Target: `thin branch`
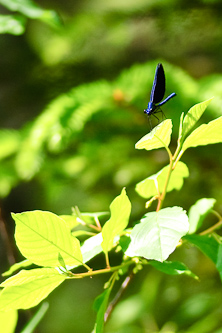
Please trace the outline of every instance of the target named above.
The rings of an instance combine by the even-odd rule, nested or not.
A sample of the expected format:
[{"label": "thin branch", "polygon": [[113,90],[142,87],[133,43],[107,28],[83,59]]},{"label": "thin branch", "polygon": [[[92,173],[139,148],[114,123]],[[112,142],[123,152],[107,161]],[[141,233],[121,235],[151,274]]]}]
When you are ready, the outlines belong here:
[{"label": "thin branch", "polygon": [[84,273],[73,273],[69,271],[68,274],[69,274],[69,278],[74,279],[78,278],[91,277],[91,276],[101,274],[108,273],[112,272],[117,271],[122,268],[125,267],[129,266],[136,263],[135,260],[132,259],[120,265],[111,267],[110,268],[106,268],[93,271],[89,271]]},{"label": "thin branch", "polygon": [[209,234],[213,232],[217,229],[219,229],[222,225],[222,220],[220,220],[220,221],[216,223],[216,224],[200,233],[198,234],[201,235],[205,235]]},{"label": "thin branch", "polygon": [[133,273],[131,271],[131,274],[126,277],[121,286],[115,297],[113,299],[109,304],[109,305],[104,315],[104,322],[105,324],[108,320],[110,316],[116,305],[122,296],[124,292],[128,286],[133,277]]}]

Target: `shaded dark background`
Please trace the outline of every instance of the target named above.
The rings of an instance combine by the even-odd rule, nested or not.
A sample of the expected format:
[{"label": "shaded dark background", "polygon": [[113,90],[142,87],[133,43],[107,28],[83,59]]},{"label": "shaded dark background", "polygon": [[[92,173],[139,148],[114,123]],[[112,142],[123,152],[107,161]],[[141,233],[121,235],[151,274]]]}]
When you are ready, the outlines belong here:
[{"label": "shaded dark background", "polygon": [[[60,15],[61,25],[53,27],[37,19],[28,19],[24,34],[17,36],[6,34],[0,35],[0,92],[1,138],[6,151],[12,150],[11,154],[6,154],[1,159],[0,174],[1,209],[16,260],[22,260],[13,243],[14,222],[10,218],[10,213],[36,209],[50,210],[58,214],[70,214],[72,206],[77,205],[81,211],[104,211],[125,185],[133,205],[131,225],[145,213],[144,202],[134,191],[135,184],[167,164],[167,157],[164,151],[143,152],[134,150],[135,143],[149,131],[149,124],[143,112],[148,100],[156,65],[160,60],[164,65],[167,81],[167,93],[176,92],[178,96],[163,107],[166,116],[173,119],[174,126],[172,150],[175,146],[180,112],[187,112],[192,105],[215,95],[214,100],[202,120],[208,121],[221,115],[222,69],[222,3],[218,1],[113,1],[91,0],[87,1],[37,1],[41,7],[54,10]],[[182,248],[169,258],[183,261],[201,278],[199,283],[187,277],[168,277],[149,267],[135,277],[123,300],[115,310],[105,332],[221,332],[221,284],[215,266],[194,248]],[[65,283],[49,297],[50,308],[35,332],[91,332],[95,317],[92,307],[93,300],[102,290],[106,277]],[[112,100],[108,98],[104,107],[88,116],[82,129],[67,133],[64,129],[76,107],[61,117],[55,118],[51,131],[57,135],[62,133],[62,140],[58,145],[48,136],[33,158],[39,166],[29,174],[26,162],[18,158],[32,132],[35,125],[52,105],[59,107],[59,96],[72,96],[72,92],[82,86],[82,93],[90,108],[95,94],[105,99],[105,83],[112,92]],[[213,197],[217,199],[215,209],[221,213],[221,175],[222,149],[220,144],[188,150],[183,159],[190,169],[190,175],[181,191],[169,193],[164,206],[181,206],[187,210],[201,197]],[[10,258],[5,255],[6,250],[4,239],[0,239],[0,254],[3,271],[8,269]],[[145,71],[143,76],[132,76],[131,66],[138,66],[138,73]],[[18,332],[26,319],[26,314],[21,310]],[[99,265],[105,258],[98,257],[90,264]],[[208,224],[216,222],[213,217],[209,217]],[[9,13],[2,5],[1,13]],[[124,69],[126,74],[124,79],[120,79]],[[34,151],[29,145],[30,154]]]}]

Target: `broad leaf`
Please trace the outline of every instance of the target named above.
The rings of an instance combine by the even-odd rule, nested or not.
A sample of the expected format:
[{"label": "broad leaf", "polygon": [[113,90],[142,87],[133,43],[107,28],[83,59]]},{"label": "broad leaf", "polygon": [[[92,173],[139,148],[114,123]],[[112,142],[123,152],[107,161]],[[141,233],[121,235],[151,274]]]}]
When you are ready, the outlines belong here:
[{"label": "broad leaf", "polygon": [[189,234],[191,234],[195,232],[200,228],[204,219],[209,212],[213,207],[216,201],[215,199],[211,198],[203,198],[199,200],[192,206],[191,207],[188,213],[189,221],[189,226],[190,224],[189,230]]},{"label": "broad leaf", "polygon": [[104,317],[107,307],[110,294],[112,288],[110,287],[107,289],[100,295],[95,299],[93,307],[95,311],[97,311],[96,323],[95,324],[94,328],[93,333],[101,333],[103,332],[104,322]]},{"label": "broad leaf", "polygon": [[135,226],[132,230],[130,237],[131,237],[131,242],[126,252],[125,252],[129,257],[140,256],[144,257],[147,259],[153,259],[161,262],[167,259],[169,256],[175,249],[181,237],[182,237],[188,232],[189,228],[188,218],[185,211],[180,207],[172,207],[163,209],[158,212],[147,213],[140,223]]},{"label": "broad leaf", "polygon": [[0,311],[6,311],[14,309],[25,309],[36,306],[38,304],[44,299],[58,286],[66,279],[66,276],[58,273],[55,269],[51,268],[40,268],[27,271],[23,270],[14,276],[9,278],[0,285],[5,288],[0,292]]},{"label": "broad leaf", "polygon": [[191,108],[188,112],[184,118],[183,125],[182,136],[183,140],[185,137],[190,131],[196,123],[200,118],[209,104],[212,100],[214,98],[212,98],[197,104],[192,107]]},{"label": "broad leaf", "polygon": [[149,150],[161,148],[167,146],[168,148],[171,139],[172,127],[172,122],[170,119],[166,119],[153,129],[153,130],[138,141],[135,146],[136,149],[144,149]]},{"label": "broad leaf", "polygon": [[213,144],[222,142],[222,129],[221,131],[222,125],[222,116],[212,121],[207,124],[204,124],[200,126],[191,133],[186,139],[183,144],[182,149],[184,151],[189,148],[191,147],[195,147],[203,145]]},{"label": "broad leaf", "polygon": [[53,267],[60,266],[58,258],[60,252],[67,266],[68,265],[74,265],[82,262],[82,257],[79,240],[72,236],[64,220],[52,213],[41,211],[32,211],[16,214],[11,214],[16,223],[15,237],[18,248],[25,257],[34,263],[41,266],[49,266]]},{"label": "broad leaf", "polygon": [[118,235],[127,227],[131,211],[131,204],[126,193],[125,189],[123,189],[120,195],[114,199],[110,206],[111,216],[109,220],[105,223],[102,229],[102,234],[103,240],[102,245],[101,243],[104,252],[106,253],[112,249],[114,238]]},{"label": "broad leaf", "polygon": [[[166,166],[161,170],[157,173],[147,178],[136,185],[136,190],[140,196],[144,197],[145,198],[149,198],[158,194],[158,193],[162,193],[163,190],[166,182],[167,175],[169,170],[169,166]],[[183,185],[184,180],[183,179],[189,176],[189,172],[188,167],[184,163],[179,161],[176,166],[176,168],[172,171],[168,185],[167,189],[167,193],[175,189],[180,190]],[[158,184],[158,190],[157,188],[156,184],[157,186]]]},{"label": "broad leaf", "polygon": [[151,261],[148,263],[158,270],[167,274],[172,275],[187,275],[196,279],[198,279],[198,278],[193,272],[189,270],[186,265],[181,262],[177,261],[166,261],[162,262],[156,261]]},{"label": "broad leaf", "polygon": [[218,243],[215,239],[215,238],[210,235],[206,235],[200,236],[202,235],[198,235],[192,234],[194,235],[187,235],[183,238],[197,247],[207,256],[216,264],[217,263],[218,255],[219,244]]},{"label": "broad leaf", "polygon": [[0,322],[1,332],[4,333],[14,333],[15,331],[16,326],[18,318],[18,315],[17,310],[12,310],[6,312],[0,311]]}]

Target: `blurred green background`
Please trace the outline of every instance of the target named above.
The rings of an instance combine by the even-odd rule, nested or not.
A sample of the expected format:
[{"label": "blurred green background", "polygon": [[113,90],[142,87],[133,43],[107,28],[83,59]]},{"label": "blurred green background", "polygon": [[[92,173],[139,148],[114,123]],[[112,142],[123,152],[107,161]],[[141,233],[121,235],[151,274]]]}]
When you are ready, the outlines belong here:
[{"label": "blurred green background", "polygon": [[[150,130],[149,123],[143,112],[147,105],[157,63],[162,61],[166,76],[166,95],[176,91],[178,96],[162,107],[166,116],[174,121],[172,151],[176,145],[180,114],[187,111],[194,104],[214,96],[215,97],[202,119],[206,123],[222,114],[222,3],[218,0],[187,1],[183,0],[133,0],[38,1],[35,6],[30,1],[21,1],[15,8],[16,1],[0,0],[0,12],[2,16],[13,15],[13,23],[6,26],[0,16],[0,74],[0,112],[1,118],[0,141],[0,166],[1,230],[6,225],[11,244],[8,249],[3,230],[0,240],[0,256],[2,273],[11,263],[22,259],[15,247],[13,238],[14,224],[9,213],[37,209],[48,210],[58,214],[69,214],[76,204],[82,212],[106,211],[114,197],[118,195],[125,185],[132,204],[132,226],[145,212],[145,201],[134,192],[135,184],[162,168],[168,161],[165,151],[161,150],[150,152],[135,150],[135,143]],[[178,249],[169,259],[182,260],[201,278],[199,282],[187,277],[169,277],[148,267],[135,277],[122,301],[116,308],[104,332],[108,333],[161,332],[222,332],[221,282],[213,264],[194,248]],[[92,309],[93,300],[102,290],[107,277],[65,283],[49,297],[49,310],[36,330],[40,333],[83,333],[92,331],[96,314]],[[166,196],[165,206],[180,206],[187,210],[201,197],[212,197],[217,199],[216,210],[222,212],[222,188],[221,179],[222,149],[220,144],[188,150],[182,160],[189,166],[190,174],[179,194],[174,191]],[[20,311],[17,333],[36,309],[26,312]],[[90,264],[100,267],[105,263],[101,255]],[[213,217],[208,220],[209,225],[215,222]],[[118,257],[113,256],[113,262],[118,262]],[[154,203],[150,210],[155,209]]]}]

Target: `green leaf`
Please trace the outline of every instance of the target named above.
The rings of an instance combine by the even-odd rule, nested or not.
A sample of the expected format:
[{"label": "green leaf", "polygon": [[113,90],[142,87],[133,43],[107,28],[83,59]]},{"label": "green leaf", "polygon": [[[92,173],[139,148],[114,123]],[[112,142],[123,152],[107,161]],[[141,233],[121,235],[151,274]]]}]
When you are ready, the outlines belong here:
[{"label": "green leaf", "polygon": [[[101,244],[103,240],[102,235],[102,233],[100,233],[96,235],[89,238],[85,241],[81,247],[81,250],[83,258],[83,263],[86,263],[97,255],[103,251]],[[66,265],[66,267],[69,271],[70,270],[78,266],[80,266],[80,264],[77,264],[75,265],[70,266]]]},{"label": "green leaf", "polygon": [[216,264],[217,262],[218,253],[219,245],[215,238],[210,235],[198,235],[192,234],[194,235],[187,235],[183,238],[197,247],[207,256]]},{"label": "green leaf", "polygon": [[32,211],[16,214],[11,214],[16,223],[15,237],[18,248],[25,257],[34,263],[41,266],[48,266],[55,267],[60,266],[58,258],[60,252],[67,266],[68,265],[74,265],[82,262],[82,257],[79,240],[72,236],[64,220],[51,212],[37,211]]},{"label": "green leaf", "polygon": [[211,144],[220,143],[222,142],[222,130],[221,132],[222,124],[222,116],[212,121],[207,124],[204,124],[200,126],[191,133],[186,139],[183,144],[182,149],[184,151],[189,148],[198,146]]},{"label": "green leaf", "polygon": [[58,273],[55,269],[51,268],[39,268],[37,269],[33,269],[28,271],[24,270],[20,271],[19,273],[3,282],[0,286],[4,287],[0,294],[0,311],[6,311],[14,309],[25,309],[36,306],[38,304],[44,299],[58,286],[66,279],[66,276]]},{"label": "green leaf", "polygon": [[190,227],[189,228],[189,234],[191,234],[195,232],[201,227],[203,221],[208,213],[210,212],[214,205],[216,201],[215,199],[211,198],[203,198],[199,200],[192,206],[191,207],[188,213]]},{"label": "green leaf", "polygon": [[144,149],[149,150],[156,149],[164,147],[168,147],[170,142],[172,130],[172,122],[170,119],[166,119],[157,126],[149,133],[143,137],[136,143],[135,148],[138,149]]},{"label": "green leaf", "polygon": [[18,318],[18,315],[17,310],[10,310],[12,311],[3,312],[5,311],[0,311],[0,315],[1,331],[3,333],[14,333],[15,331],[16,326]]},{"label": "green leaf", "polygon": [[[136,185],[136,190],[139,195],[145,198],[149,198],[163,192],[163,191],[168,173],[169,169],[169,165],[167,166],[166,166],[157,173],[147,178]],[[183,179],[189,176],[189,171],[187,166],[183,162],[179,161],[176,166],[176,168],[172,171],[168,185],[167,189],[167,193],[175,189],[180,190],[183,185],[184,180]],[[157,190],[156,184],[158,184],[158,188]]]},{"label": "green leaf", "polygon": [[185,137],[190,131],[196,123],[200,118],[204,112],[208,105],[209,105],[213,98],[211,98],[203,102],[197,104],[192,107],[191,108],[186,115],[183,121],[182,134],[182,139],[186,138]]},{"label": "green leaf", "polygon": [[218,253],[217,258],[216,267],[219,272],[221,280],[222,280],[222,245],[220,244],[219,243],[218,249]]},{"label": "green leaf", "polygon": [[112,249],[114,238],[118,235],[127,227],[131,211],[131,204],[126,193],[125,188],[124,188],[119,196],[116,197],[113,201],[110,206],[111,216],[109,220],[105,223],[102,229],[102,234],[103,240],[102,245],[101,243],[104,252],[106,253]]},{"label": "green leaf", "polygon": [[26,20],[23,16],[17,15],[0,15],[0,34],[8,33],[11,34],[15,35],[19,35],[23,34],[25,30]]},{"label": "green leaf", "polygon": [[24,260],[18,263],[13,264],[9,269],[9,270],[3,273],[2,272],[2,276],[9,276],[13,274],[13,273],[21,268],[24,268],[29,266],[33,264],[31,261],[26,259],[27,260]]},{"label": "green leaf", "polygon": [[199,279],[198,276],[188,269],[186,265],[181,262],[177,261],[166,261],[162,262],[156,261],[150,261],[149,264],[158,270],[164,273],[171,275],[187,275],[196,279]]},{"label": "green leaf", "polygon": [[94,310],[97,311],[97,316],[96,321],[93,332],[97,333],[101,333],[103,332],[104,322],[104,317],[107,307],[109,298],[112,288],[112,286],[111,286],[107,289],[95,299],[93,306]]},{"label": "green leaf", "polygon": [[139,256],[145,257],[147,259],[153,259],[161,262],[167,259],[169,256],[175,249],[181,237],[182,237],[188,232],[189,228],[188,218],[185,211],[180,207],[172,207],[163,209],[158,212],[147,213],[140,223],[135,226],[132,230],[130,237],[131,237],[131,242],[125,254],[130,257]]}]

